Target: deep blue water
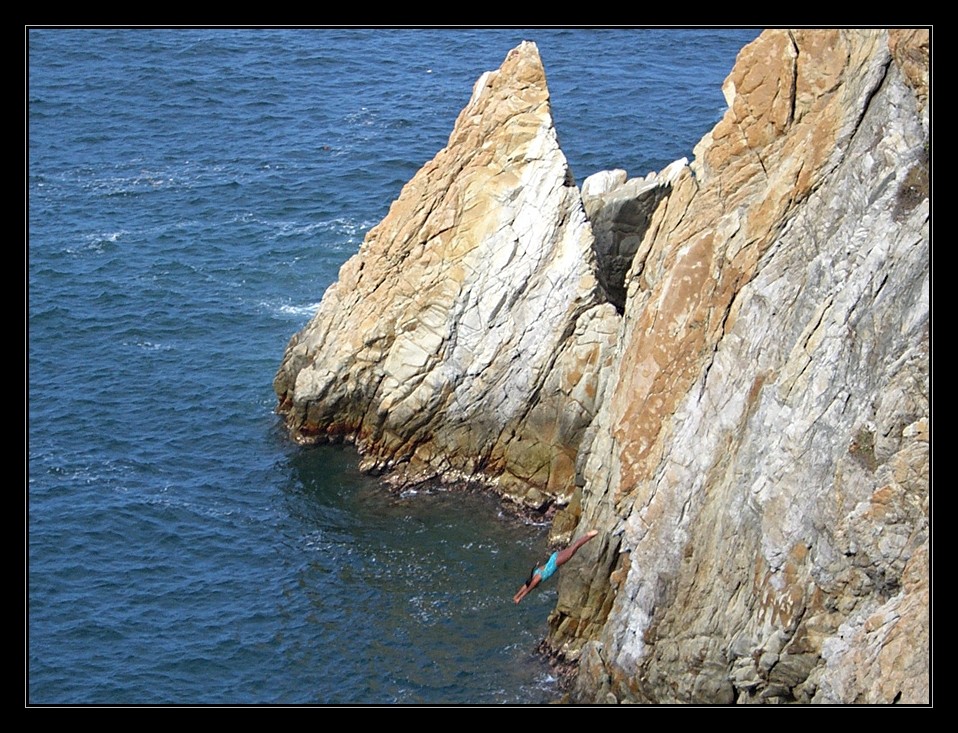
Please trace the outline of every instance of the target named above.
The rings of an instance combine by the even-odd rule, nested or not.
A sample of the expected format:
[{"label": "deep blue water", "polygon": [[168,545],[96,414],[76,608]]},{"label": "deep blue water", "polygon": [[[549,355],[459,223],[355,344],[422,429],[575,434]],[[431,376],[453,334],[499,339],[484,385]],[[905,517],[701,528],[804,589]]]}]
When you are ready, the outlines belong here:
[{"label": "deep blue water", "polygon": [[476,79],[523,39],[536,40],[547,69],[558,135],[577,179],[613,166],[641,176],[685,155],[725,111],[720,86],[739,50],[757,30],[211,30],[33,29],[28,32],[28,413],[26,701],[32,704],[540,703],[559,694],[549,666],[533,653],[556,597],[553,583],[515,607],[510,599],[534,562],[545,558],[545,527],[526,525],[501,511],[493,498],[456,492],[393,495],[355,470],[356,457],[348,448],[298,448],[287,440],[275,415],[271,382],[289,337],[305,324],[329,284],[408,179],[444,145]]}]

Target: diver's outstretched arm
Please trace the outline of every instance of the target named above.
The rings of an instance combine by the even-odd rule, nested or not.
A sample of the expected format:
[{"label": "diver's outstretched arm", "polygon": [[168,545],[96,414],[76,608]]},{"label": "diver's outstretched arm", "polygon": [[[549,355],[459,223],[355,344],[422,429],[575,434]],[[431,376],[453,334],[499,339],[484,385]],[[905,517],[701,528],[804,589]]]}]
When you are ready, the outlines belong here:
[{"label": "diver's outstretched arm", "polygon": [[514,596],[514,603],[517,604],[534,588],[538,585],[541,580],[539,573],[533,573],[532,580],[527,584],[523,584]]}]

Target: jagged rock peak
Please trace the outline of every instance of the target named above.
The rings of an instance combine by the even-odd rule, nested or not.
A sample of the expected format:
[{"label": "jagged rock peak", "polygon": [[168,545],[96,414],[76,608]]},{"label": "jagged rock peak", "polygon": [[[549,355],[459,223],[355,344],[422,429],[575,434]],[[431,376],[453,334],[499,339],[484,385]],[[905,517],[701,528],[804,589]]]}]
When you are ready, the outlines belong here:
[{"label": "jagged rock peak", "polygon": [[[398,483],[438,476],[468,476],[501,483],[504,491],[535,504],[571,490],[575,452],[582,429],[592,417],[594,385],[602,359],[589,350],[608,339],[612,327],[596,326],[603,319],[587,312],[600,305],[591,230],[553,126],[544,69],[536,45],[527,41],[509,52],[500,69],[481,75],[445,146],[403,189],[384,220],[367,234],[358,253],[342,267],[338,282],[328,289],[313,320],[291,340],[273,385],[292,436],[303,442],[343,437],[357,441],[367,469],[385,470]],[[565,398],[577,390],[573,405]]]}]

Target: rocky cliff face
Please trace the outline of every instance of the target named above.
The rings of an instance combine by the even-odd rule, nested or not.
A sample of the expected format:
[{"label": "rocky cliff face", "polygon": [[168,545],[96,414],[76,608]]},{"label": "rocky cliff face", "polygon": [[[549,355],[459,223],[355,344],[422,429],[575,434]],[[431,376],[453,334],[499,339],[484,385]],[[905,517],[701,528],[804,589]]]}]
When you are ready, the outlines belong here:
[{"label": "rocky cliff face", "polygon": [[435,477],[479,479],[525,505],[560,504],[553,534],[558,539],[591,526],[603,531],[562,570],[549,642],[581,665],[574,698],[589,701],[678,702],[927,702],[929,698],[929,254],[928,35],[926,31],[768,31],[743,50],[724,88],[730,110],[696,149],[691,167],[681,162],[646,181],[611,172],[586,181],[581,199],[554,138],[542,65],[532,43],[513,50],[499,71],[482,76],[445,149],[414,178],[326,295],[315,319],[290,344],[274,385],[293,436],[304,441],[343,436],[356,440],[367,464],[401,483]]},{"label": "rocky cliff face", "polygon": [[628,300],[608,393],[593,426],[582,501],[585,524],[615,528],[598,558],[602,573],[564,578],[553,622],[555,643],[583,657],[579,694],[587,699],[681,702],[815,701],[820,702],[926,702],[928,698],[928,353],[929,281],[927,77],[916,71],[927,58],[927,36],[917,32],[767,32],[742,52],[725,88],[730,111],[696,150],[696,160],[657,210],[629,280]]}]

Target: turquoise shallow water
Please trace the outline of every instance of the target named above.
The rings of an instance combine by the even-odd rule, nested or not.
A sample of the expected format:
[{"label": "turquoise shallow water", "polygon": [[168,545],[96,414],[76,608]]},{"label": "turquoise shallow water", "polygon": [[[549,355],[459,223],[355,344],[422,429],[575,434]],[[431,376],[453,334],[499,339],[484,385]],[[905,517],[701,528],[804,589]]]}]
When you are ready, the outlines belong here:
[{"label": "turquoise shallow water", "polygon": [[537,703],[557,694],[551,670],[533,653],[556,595],[551,584],[516,608],[510,599],[532,564],[545,556],[545,529],[512,519],[489,497],[452,491],[394,496],[355,470],[356,456],[347,448],[299,448],[288,443],[273,412],[272,378],[288,338],[308,320],[326,287],[414,172],[443,146],[475,80],[525,37],[537,41],[546,66],[559,136],[577,179],[611,166],[642,175],[686,154],[724,111],[720,83],[755,30],[35,30],[28,31],[28,409],[26,698],[33,704]]}]

